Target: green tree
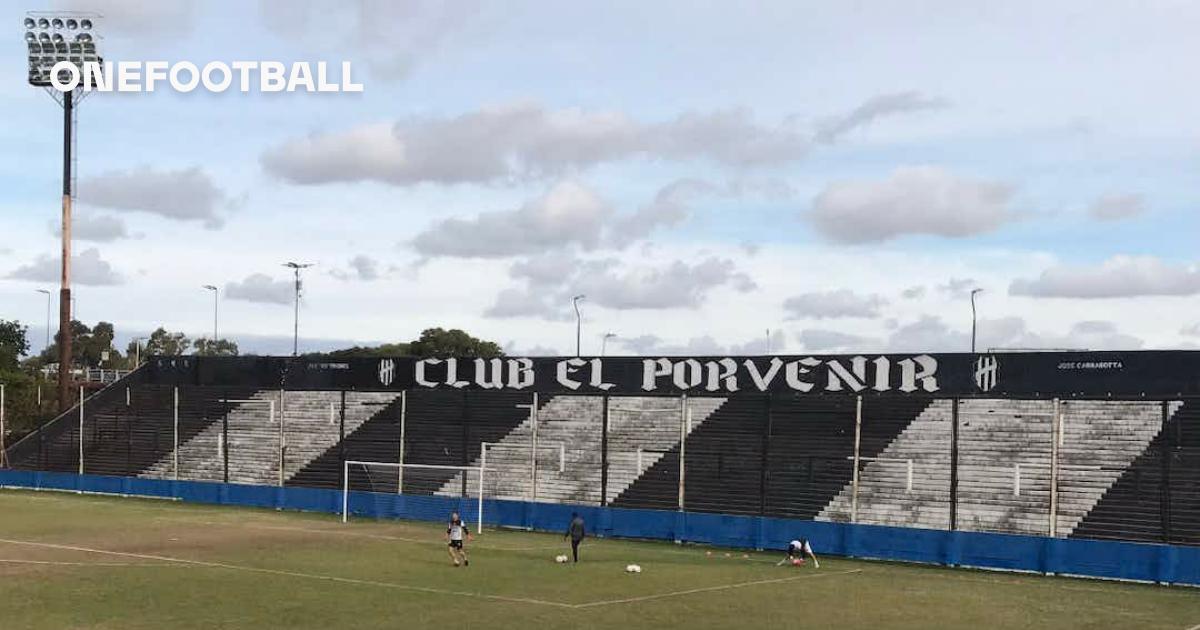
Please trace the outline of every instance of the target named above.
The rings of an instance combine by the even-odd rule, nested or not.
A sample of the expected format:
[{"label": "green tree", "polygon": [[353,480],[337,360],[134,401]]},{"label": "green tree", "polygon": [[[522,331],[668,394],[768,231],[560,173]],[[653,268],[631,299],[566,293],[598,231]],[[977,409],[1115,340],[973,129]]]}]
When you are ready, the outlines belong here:
[{"label": "green tree", "polygon": [[368,358],[384,356],[401,357],[410,355],[410,343],[396,343],[384,344],[377,346],[356,346],[324,353],[317,353],[313,355],[333,359]]},{"label": "green tree", "polygon": [[19,357],[23,356],[28,352],[29,348],[27,337],[27,327],[22,325],[19,321],[0,320],[0,370],[17,370],[19,363]]},{"label": "green tree", "polygon": [[424,330],[419,338],[409,344],[410,354],[421,358],[471,357],[490,358],[503,356],[503,351],[497,343],[476,338],[459,329],[446,330],[439,327]]},{"label": "green tree", "polygon": [[158,327],[150,336],[143,350],[143,356],[179,356],[185,354],[191,346],[192,342],[182,333],[172,333],[162,327]]},{"label": "green tree", "polygon": [[5,428],[8,434],[5,438],[5,443],[10,444],[30,430],[47,415],[37,408],[36,397],[36,380],[30,372],[22,370],[19,358],[29,351],[27,328],[16,321],[0,320],[0,382],[5,388]]},{"label": "green tree", "polygon": [[211,340],[203,337],[195,340],[194,345],[195,350],[194,354],[201,356],[238,356],[239,352],[237,343],[230,340],[224,339]]}]

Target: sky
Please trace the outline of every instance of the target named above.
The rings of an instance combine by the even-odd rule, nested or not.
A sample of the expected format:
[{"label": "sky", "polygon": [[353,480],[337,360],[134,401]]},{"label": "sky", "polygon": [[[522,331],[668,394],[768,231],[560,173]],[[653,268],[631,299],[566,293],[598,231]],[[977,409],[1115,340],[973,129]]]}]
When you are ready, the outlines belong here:
[{"label": "sky", "polygon": [[[1196,349],[1200,343],[1200,86],[1187,69],[1200,54],[1200,4],[1183,0],[994,2],[921,0],[901,2],[408,2],[358,1],[160,2],[62,0],[28,8],[99,11],[100,53],[108,60],[350,62],[363,93],[96,93],[78,107],[74,293],[78,319],[115,322],[119,342],[160,327],[211,336],[214,297],[203,285],[219,286],[219,333],[258,353],[289,353],[293,320],[291,261],[306,262],[299,314],[302,351],[414,339],[425,327],[460,327],[518,354],[574,354],[576,332],[572,296],[582,295],[582,354],[722,354],[965,351],[971,346],[971,290],[977,289],[979,348]],[[10,8],[11,42],[0,51],[0,317],[28,323],[34,351],[45,342],[46,289],[57,290],[63,113],[48,94],[26,84],[20,9]]]}]

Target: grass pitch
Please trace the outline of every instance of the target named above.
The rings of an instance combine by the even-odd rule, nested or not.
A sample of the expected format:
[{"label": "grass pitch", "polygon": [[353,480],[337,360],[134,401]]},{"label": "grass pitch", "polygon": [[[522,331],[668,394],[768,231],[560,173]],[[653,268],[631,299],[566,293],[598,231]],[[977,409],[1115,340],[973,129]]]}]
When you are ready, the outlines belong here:
[{"label": "grass pitch", "polygon": [[[1200,590],[959,570],[822,557],[821,568],[774,566],[781,555],[645,542],[589,539],[584,545],[580,565],[556,565],[554,556],[570,551],[559,535],[487,530],[470,545],[471,567],[454,569],[447,554],[441,525],[428,523],[356,521],[344,526],[335,516],[202,506],[160,501],[3,490],[0,501],[0,629],[315,628],[468,628],[546,630],[553,628],[906,628],[1155,628],[1189,630],[1200,624]],[[623,571],[626,564],[639,563],[644,571],[634,576]]]}]

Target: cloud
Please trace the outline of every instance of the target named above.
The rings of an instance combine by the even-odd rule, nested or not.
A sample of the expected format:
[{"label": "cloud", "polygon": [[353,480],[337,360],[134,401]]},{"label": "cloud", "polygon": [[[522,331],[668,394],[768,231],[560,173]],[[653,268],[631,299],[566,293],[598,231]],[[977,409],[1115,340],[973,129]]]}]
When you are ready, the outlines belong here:
[{"label": "cloud", "polygon": [[948,102],[942,99],[928,97],[916,92],[910,91],[878,95],[868,100],[844,115],[827,119],[818,124],[815,137],[818,142],[831,143],[836,141],[857,128],[865,126],[880,118],[896,114],[941,109],[947,106]]},{"label": "cloud", "polygon": [[135,169],[120,171],[111,171],[81,181],[79,186],[81,203],[118,210],[147,212],[171,219],[185,221],[202,221],[207,228],[219,228],[224,221],[217,213],[218,208],[228,203],[225,193],[216,186],[208,174],[198,167],[172,171],[161,171],[145,166]]},{"label": "cloud", "polygon": [[381,277],[378,261],[370,257],[363,255],[357,255],[348,262],[349,270],[336,269],[329,271],[330,275],[340,280],[346,281],[355,279],[363,281],[373,281]]},{"label": "cloud", "polygon": [[[1074,324],[1064,333],[1041,333],[1030,330],[1026,322],[1020,317],[979,320],[977,348],[981,350],[992,348],[1030,350],[1075,349],[1102,350],[1124,350],[1140,348],[1145,344],[1140,338],[1120,332],[1114,323],[1103,321],[1081,321]],[[970,332],[953,329],[939,317],[926,315],[891,332],[884,345],[884,350],[896,352],[966,352],[970,350]]]},{"label": "cloud", "polygon": [[564,356],[564,354],[555,348],[543,345],[535,345],[528,347],[518,347],[515,341],[510,341],[504,344],[503,348],[506,355],[516,357],[555,357]]},{"label": "cloud", "polygon": [[425,257],[498,258],[540,254],[574,249],[591,250],[601,248],[623,249],[659,230],[686,222],[692,215],[691,205],[699,195],[730,197],[751,194],[759,190],[750,186],[720,185],[697,179],[686,178],[673,181],[659,189],[652,200],[632,213],[619,213],[588,186],[569,180],[559,182],[543,195],[513,210],[485,212],[468,219],[455,218],[445,219],[426,228],[411,241],[412,248]]},{"label": "cloud", "polygon": [[938,291],[955,299],[959,299],[969,297],[971,291],[978,287],[978,283],[973,278],[951,278],[944,284],[936,286]]},{"label": "cloud", "polygon": [[797,339],[807,351],[824,353],[833,352],[852,352],[861,351],[868,347],[878,347],[878,340],[856,335],[839,332],[834,330],[818,329],[806,329],[797,334]]},{"label": "cloud", "polygon": [[798,319],[811,318],[815,319],[838,318],[876,318],[880,316],[880,309],[887,301],[877,295],[859,295],[847,289],[833,291],[805,293],[788,298],[783,304],[787,319]]},{"label": "cloud", "polygon": [[579,293],[586,294],[589,303],[620,310],[635,309],[697,308],[704,303],[709,292],[717,287],[728,286],[743,294],[755,289],[756,285],[747,275],[737,270],[733,262],[728,259],[710,257],[693,264],[677,260],[663,266],[617,270],[611,262],[584,263],[571,285]]},{"label": "cloud", "polygon": [[811,210],[803,215],[820,233],[832,240],[844,243],[873,243],[908,235],[929,235],[958,238],[988,233],[1018,218],[1010,208],[1014,188],[1006,184],[961,178],[935,166],[898,167],[887,179],[875,181],[851,180],[831,183],[815,198]]},{"label": "cloud", "polygon": [[514,210],[485,212],[471,219],[448,219],[440,221],[416,236],[412,242],[413,249],[425,257],[448,256],[471,258],[497,258],[537,252],[574,244],[588,250],[599,245],[602,227],[613,209],[589,189],[575,182],[560,182],[543,196]]},{"label": "cloud", "polygon": [[368,0],[353,0],[338,3],[334,10],[329,3],[318,0],[260,0],[260,11],[263,22],[267,27],[288,41],[298,42],[307,50],[319,49],[344,55],[348,52],[363,57],[374,78],[385,80],[398,80],[407,77],[424,57],[434,54],[456,35],[473,23],[479,14],[479,1],[440,2],[429,0],[407,0],[403,2],[384,2]]},{"label": "cloud", "polygon": [[156,40],[173,39],[192,31],[195,24],[195,9],[201,4],[193,2],[146,2],[142,0],[58,0],[53,4],[64,10],[96,12],[104,15],[97,27],[104,34]]},{"label": "cloud", "polygon": [[[90,286],[109,286],[121,284],[124,280],[122,275],[113,269],[110,263],[102,259],[98,250],[94,248],[87,248],[72,257],[71,279],[74,284]],[[41,254],[34,262],[20,267],[6,276],[11,279],[44,282],[59,282],[61,275],[61,263],[59,258]]]},{"label": "cloud", "polygon": [[292,304],[294,299],[294,283],[289,280],[275,280],[265,274],[257,273],[249,276],[240,282],[230,282],[226,284],[224,294],[226,298],[257,303],[287,305]]},{"label": "cloud", "polygon": [[[71,235],[73,240],[96,242],[111,242],[129,237],[125,223],[120,218],[106,215],[98,215],[77,213],[72,216]],[[50,225],[51,233],[58,237],[61,233],[61,225],[53,221]]]},{"label": "cloud", "polygon": [[661,227],[671,227],[685,222],[691,215],[689,203],[695,196],[716,192],[716,187],[707,182],[694,179],[680,179],[659,190],[652,201],[631,214],[616,218],[612,227],[610,239],[616,245],[622,245],[648,236]]},{"label": "cloud", "polygon": [[[703,335],[690,338],[684,342],[670,342],[650,333],[627,338],[619,337],[609,342],[610,346],[615,345],[622,347],[630,354],[639,355],[675,356],[765,355],[767,351],[767,336],[738,343],[724,344],[710,335]],[[783,352],[786,344],[786,337],[782,331],[774,331],[770,336],[770,352],[776,354]]]},{"label": "cloud", "polygon": [[915,286],[902,290],[901,296],[905,299],[919,299],[924,297],[926,293],[926,287],[922,286]]},{"label": "cloud", "polygon": [[1112,298],[1150,296],[1182,296],[1200,293],[1200,269],[1195,265],[1171,265],[1153,256],[1132,256],[1118,255],[1097,266],[1079,266],[1063,265],[1047,269],[1036,279],[1016,279],[1010,285],[1008,294],[1037,297],[1088,298]]},{"label": "cloud", "polygon": [[1139,215],[1145,212],[1144,200],[1141,195],[1114,195],[1101,196],[1087,208],[1088,216],[1099,221],[1118,221]]},{"label": "cloud", "polygon": [[552,321],[574,319],[570,297],[581,294],[586,295],[585,305],[621,310],[682,308],[695,309],[704,304],[711,291],[725,287],[744,293],[758,288],[749,276],[739,271],[730,259],[709,257],[694,263],[677,260],[665,264],[648,266],[629,266],[614,258],[584,260],[561,254],[552,254],[517,262],[510,269],[510,275],[526,283],[526,288],[507,288],[499,292],[493,305],[485,311],[485,316],[497,318],[520,317],[537,317]]},{"label": "cloud", "polygon": [[1198,322],[1189,326],[1185,326],[1179,333],[1184,336],[1195,337],[1200,337],[1200,322]]},{"label": "cloud", "polygon": [[567,312],[571,307],[567,305],[551,305],[549,296],[538,291],[515,288],[506,288],[499,292],[493,305],[483,312],[485,317],[500,319],[523,317],[533,317],[551,321],[566,321],[574,319],[574,315]]},{"label": "cloud", "polygon": [[[260,160],[266,172],[294,184],[310,185],[337,182],[373,181],[402,186],[420,183],[491,183],[559,177],[599,164],[634,159],[681,161],[697,160],[739,168],[792,164],[806,157],[813,143],[813,132],[799,127],[793,115],[776,124],[760,124],[748,109],[733,109],[685,113],[664,121],[643,122],[617,111],[551,110],[534,103],[512,103],[488,106],[454,116],[414,116],[398,120],[395,124],[377,123],[290,140],[263,153]],[[832,138],[878,117],[906,111],[926,101],[916,96],[898,98],[894,96],[874,98],[847,115]]]}]

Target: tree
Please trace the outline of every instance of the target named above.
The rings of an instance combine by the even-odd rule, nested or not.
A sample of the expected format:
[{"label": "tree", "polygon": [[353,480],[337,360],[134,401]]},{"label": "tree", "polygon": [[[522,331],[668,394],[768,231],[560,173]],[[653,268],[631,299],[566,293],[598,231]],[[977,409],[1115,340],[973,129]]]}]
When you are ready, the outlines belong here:
[{"label": "tree", "polygon": [[503,356],[503,352],[500,346],[494,342],[478,339],[459,329],[445,330],[439,327],[424,330],[419,338],[409,344],[409,350],[411,355],[422,358],[470,357],[489,358]]},{"label": "tree", "polygon": [[[103,364],[106,368],[122,361],[112,344],[116,332],[112,323],[100,321],[88,333],[78,336],[73,340],[72,351],[75,362],[83,366],[92,367],[99,367]],[[109,356],[105,361],[105,352]]]},{"label": "tree", "polygon": [[21,325],[19,321],[0,320],[0,369],[7,370],[17,370],[19,363],[19,358],[27,353],[29,349],[26,326]]},{"label": "tree", "polygon": [[191,346],[192,342],[182,333],[172,333],[162,327],[158,327],[150,336],[144,348],[144,354],[148,356],[179,356],[185,354]]},{"label": "tree", "polygon": [[317,353],[313,356],[318,356],[336,360],[355,358],[367,358],[385,356],[401,357],[410,355],[410,343],[396,343],[384,344],[377,346],[354,346],[350,348],[340,349],[325,353]]},{"label": "tree", "polygon": [[238,356],[239,352],[237,344],[231,340],[223,339],[211,340],[203,337],[195,340],[194,344],[195,350],[194,354],[198,356]]}]

